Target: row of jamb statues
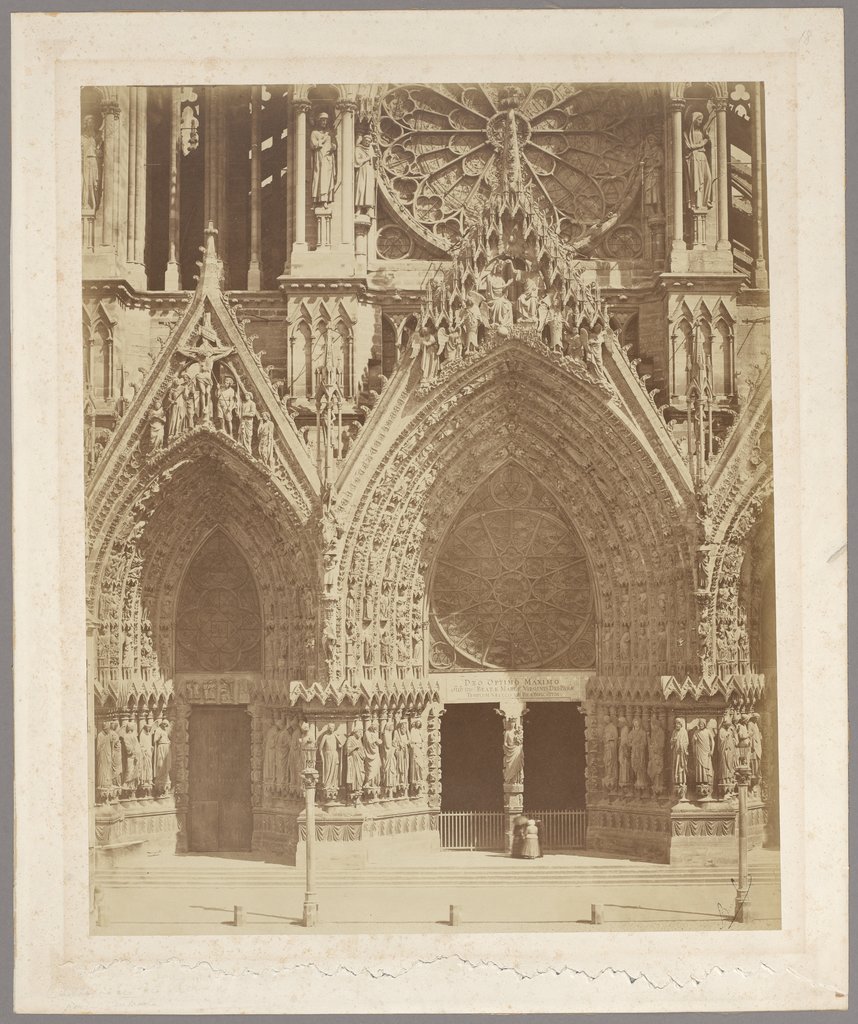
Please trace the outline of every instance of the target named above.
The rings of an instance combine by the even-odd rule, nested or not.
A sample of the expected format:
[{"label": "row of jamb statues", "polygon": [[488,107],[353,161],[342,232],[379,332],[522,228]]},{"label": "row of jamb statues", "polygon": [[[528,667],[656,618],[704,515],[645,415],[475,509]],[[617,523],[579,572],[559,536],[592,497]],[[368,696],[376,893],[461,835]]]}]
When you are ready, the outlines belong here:
[{"label": "row of jamb statues", "polygon": [[[740,763],[749,765],[751,794],[759,797],[762,778],[762,736],[759,713],[727,708],[718,724],[716,719],[675,717],[669,740],[671,775],[675,797],[680,802],[687,802],[691,784],[698,800],[704,803],[714,799],[729,800],[737,793],[736,769]],[[653,713],[649,729],[643,728],[639,717],[627,718],[624,714],[614,719],[610,711],[601,733],[603,774],[601,780],[603,788],[609,792],[642,797],[650,793],[657,798],[664,793],[665,731],[657,716]]]},{"label": "row of jamb statues", "polygon": [[[329,722],[319,730],[315,739],[315,767],[318,772],[318,796],[326,803],[351,803],[418,796],[425,792],[427,768],[427,740],[421,717],[395,713],[388,716],[355,720],[348,728],[345,723]],[[263,748],[263,788],[267,795],[298,796],[302,789],[302,771],[306,768],[305,751],[310,730],[307,722],[288,724],[279,715],[266,732]]]},{"label": "row of jamb statues", "polygon": [[97,803],[114,803],[121,799],[132,800],[138,797],[163,797],[171,791],[171,726],[164,715],[157,716],[150,713],[146,716],[124,715],[105,718],[96,737],[95,778]]}]

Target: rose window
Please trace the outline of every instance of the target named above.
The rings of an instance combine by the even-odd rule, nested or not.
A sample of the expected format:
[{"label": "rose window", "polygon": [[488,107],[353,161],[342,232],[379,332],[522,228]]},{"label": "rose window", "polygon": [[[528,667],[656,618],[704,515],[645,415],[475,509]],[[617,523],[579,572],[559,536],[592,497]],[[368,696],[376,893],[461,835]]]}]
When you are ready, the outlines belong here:
[{"label": "rose window", "polygon": [[584,245],[616,220],[638,193],[645,121],[642,92],[633,86],[605,85],[579,87],[572,85],[391,85],[379,100],[378,119],[380,182],[388,198],[425,239],[444,248],[454,245],[464,232],[466,215],[472,215],[498,183],[509,106],[513,106],[523,179],[565,241]]},{"label": "rose window", "polygon": [[586,558],[576,536],[548,494],[519,467],[512,465],[505,468],[478,489],[446,538],[435,566],[431,592],[432,648],[430,658],[434,670],[479,666],[515,670],[555,665],[568,668],[589,667],[594,661],[592,590]]}]

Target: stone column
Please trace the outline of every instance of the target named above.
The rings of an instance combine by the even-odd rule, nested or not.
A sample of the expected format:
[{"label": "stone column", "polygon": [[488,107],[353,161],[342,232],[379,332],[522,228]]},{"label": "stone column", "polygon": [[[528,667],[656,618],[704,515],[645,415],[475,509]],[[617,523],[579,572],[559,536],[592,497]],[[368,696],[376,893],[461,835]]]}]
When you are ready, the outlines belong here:
[{"label": "stone column", "polygon": [[128,153],[127,162],[128,170],[127,205],[126,218],[127,230],[125,259],[128,264],[133,263],[135,256],[137,173],[137,160],[136,156],[138,127],[137,87],[132,85],[129,89],[128,126]]},{"label": "stone column", "polygon": [[683,205],[683,142],[682,119],[685,103],[684,99],[672,99],[671,104],[672,128],[672,180],[673,202],[673,222],[672,249],[682,251],[686,249],[683,231],[684,212]]},{"label": "stone column", "polygon": [[259,118],[261,103],[261,86],[253,86],[251,93],[251,148],[250,171],[250,253],[246,288],[250,291],[258,291],[261,287],[260,245],[261,216],[260,195],[260,157]]},{"label": "stone column", "polygon": [[306,230],[306,211],[307,189],[306,171],[307,155],[307,114],[310,104],[305,100],[298,100],[293,103],[294,117],[294,172],[293,176],[294,188],[294,231],[293,252],[303,253],[307,251]]},{"label": "stone column", "polygon": [[729,214],[730,200],[728,166],[728,149],[726,124],[727,96],[716,98],[717,166],[717,192],[718,212],[716,249],[730,251],[731,247],[729,235]]},{"label": "stone column", "polygon": [[120,105],[114,98],[102,103],[101,110],[103,118],[103,140],[104,144],[102,198],[101,204],[102,222],[101,245],[116,252],[118,239],[118,218],[117,213],[119,173],[119,155],[118,150],[120,118]]},{"label": "stone column", "polygon": [[173,87],[171,91],[170,156],[169,179],[169,237],[168,260],[165,276],[165,291],[177,291],[181,288],[179,263],[180,251],[180,220],[179,167],[180,143],[179,136],[181,117],[181,88]]},{"label": "stone column", "polygon": [[187,820],[189,801],[188,787],[189,773],[189,745],[188,722],[190,711],[190,704],[177,701],[174,706],[170,738],[171,744],[171,780],[175,803],[178,828],[177,847],[178,852],[188,852]]},{"label": "stone column", "polygon": [[341,205],[341,242],[344,248],[353,250],[355,237],[354,182],[354,115],[357,105],[352,101],[341,101],[336,108],[340,115],[339,150],[340,161],[339,174]]},{"label": "stone column", "polygon": [[752,86],[753,105],[752,110],[752,171],[753,175],[752,190],[752,205],[754,236],[754,260],[752,276],[752,284],[754,288],[767,290],[769,286],[765,254],[764,211],[764,158],[762,119],[762,90],[759,82]]}]

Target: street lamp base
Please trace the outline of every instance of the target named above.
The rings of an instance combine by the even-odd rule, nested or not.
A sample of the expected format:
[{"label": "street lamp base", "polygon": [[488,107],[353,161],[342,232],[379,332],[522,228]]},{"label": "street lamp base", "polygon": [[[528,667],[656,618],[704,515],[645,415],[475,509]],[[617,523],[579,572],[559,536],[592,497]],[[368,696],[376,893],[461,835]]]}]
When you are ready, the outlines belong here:
[{"label": "street lamp base", "polygon": [[303,905],[303,925],[306,927],[313,927],[317,925],[318,921],[318,903],[305,901]]},{"label": "street lamp base", "polygon": [[752,919],[750,896],[746,893],[739,892],[736,897],[734,919],[735,923],[749,923]]}]

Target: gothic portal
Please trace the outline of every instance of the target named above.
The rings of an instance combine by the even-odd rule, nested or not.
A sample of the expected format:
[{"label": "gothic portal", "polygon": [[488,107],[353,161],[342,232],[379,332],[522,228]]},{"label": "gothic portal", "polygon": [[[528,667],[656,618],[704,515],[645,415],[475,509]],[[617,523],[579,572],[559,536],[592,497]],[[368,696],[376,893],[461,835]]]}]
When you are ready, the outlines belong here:
[{"label": "gothic portal", "polygon": [[733,858],[738,786],[747,786],[751,842],[777,843],[777,723],[764,102],[758,82],[651,83],[90,86],[81,92],[82,376],[86,463],[88,645],[93,858],[109,861],[151,852],[246,852],[294,862],[305,855],[307,793],[313,793],[320,855],[354,863],[451,845],[454,825],[488,822],[478,842],[504,848],[519,812],[540,814],[567,846],[671,862]]}]

